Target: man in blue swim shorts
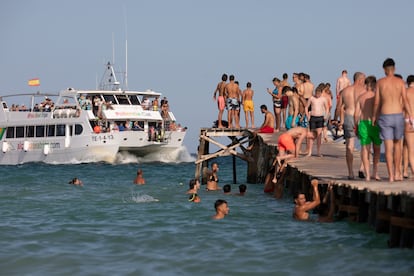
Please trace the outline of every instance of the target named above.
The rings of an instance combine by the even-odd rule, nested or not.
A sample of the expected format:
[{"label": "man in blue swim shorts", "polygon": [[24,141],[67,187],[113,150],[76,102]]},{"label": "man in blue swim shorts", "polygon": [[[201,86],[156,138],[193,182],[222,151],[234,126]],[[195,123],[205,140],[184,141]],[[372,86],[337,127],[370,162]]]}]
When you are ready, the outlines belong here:
[{"label": "man in blue swim shorts", "polygon": [[[393,59],[389,58],[384,61],[383,68],[386,76],[377,81],[374,108],[373,125],[377,124],[380,128],[381,137],[384,141],[385,147],[386,164],[390,182],[402,180],[401,165],[402,147],[401,142],[404,132],[404,122],[403,109],[409,116],[409,120],[413,120],[412,108],[409,104],[407,98],[407,94],[404,81],[400,78],[395,76],[395,63]],[[374,117],[379,113],[380,114],[379,118]]]}]

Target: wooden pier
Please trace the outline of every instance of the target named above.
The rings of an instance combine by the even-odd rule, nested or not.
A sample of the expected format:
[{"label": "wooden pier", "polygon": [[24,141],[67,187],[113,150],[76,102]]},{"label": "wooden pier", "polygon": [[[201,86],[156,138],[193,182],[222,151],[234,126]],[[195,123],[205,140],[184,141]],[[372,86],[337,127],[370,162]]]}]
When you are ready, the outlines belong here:
[{"label": "wooden pier", "polygon": [[[345,218],[360,223],[366,223],[379,233],[389,233],[388,246],[393,247],[401,247],[414,248],[414,181],[405,179],[403,181],[389,182],[385,162],[379,162],[379,176],[383,179],[379,181],[372,180],[368,183],[363,179],[359,179],[357,174],[361,161],[359,152],[354,151],[354,171],[356,176],[355,180],[348,180],[344,141],[323,143],[321,150],[323,157],[312,156],[308,157],[302,157],[289,161],[282,179],[283,190],[286,196],[292,196],[298,191],[304,191],[308,200],[312,198],[312,189],[310,185],[310,178],[319,178],[321,199],[326,192],[327,184],[331,182],[334,186],[336,216],[341,219]],[[196,170],[196,178],[207,169],[208,160],[212,158],[231,154],[248,162],[247,183],[264,183],[266,175],[269,171],[277,152],[277,140],[280,133],[270,134],[259,134],[255,140],[253,134],[247,129],[234,130],[228,129],[204,129],[200,129],[200,142]],[[224,136],[229,137],[231,142],[226,145],[216,142],[213,137]],[[213,143],[220,148],[216,153],[209,154],[209,143]],[[247,143],[253,149],[246,151]],[[241,149],[241,153],[237,151],[237,147]],[[236,173],[234,168],[234,181]]]}]

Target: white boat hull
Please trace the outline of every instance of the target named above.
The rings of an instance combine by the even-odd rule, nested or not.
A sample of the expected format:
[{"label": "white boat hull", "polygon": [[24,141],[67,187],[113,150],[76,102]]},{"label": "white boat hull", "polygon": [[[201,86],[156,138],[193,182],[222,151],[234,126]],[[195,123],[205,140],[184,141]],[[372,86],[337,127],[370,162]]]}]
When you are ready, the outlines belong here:
[{"label": "white boat hull", "polygon": [[55,164],[84,163],[87,162],[114,162],[119,148],[119,141],[115,136],[109,137],[103,134],[94,134],[92,135],[72,138],[69,146],[65,137],[49,139],[41,139],[37,140],[33,139],[29,141],[22,139],[13,139],[13,141],[2,140],[2,149],[0,152],[0,165],[13,165],[31,162],[41,162]]},{"label": "white boat hull", "polygon": [[166,131],[165,135],[165,139],[162,141],[149,141],[148,137],[148,133],[141,131],[124,131],[120,132],[114,133],[114,135],[119,135],[120,139],[119,151],[124,152],[129,152],[137,156],[143,157],[147,155],[160,152],[165,153],[171,152],[176,150],[182,147],[183,142],[186,132],[180,131]]}]

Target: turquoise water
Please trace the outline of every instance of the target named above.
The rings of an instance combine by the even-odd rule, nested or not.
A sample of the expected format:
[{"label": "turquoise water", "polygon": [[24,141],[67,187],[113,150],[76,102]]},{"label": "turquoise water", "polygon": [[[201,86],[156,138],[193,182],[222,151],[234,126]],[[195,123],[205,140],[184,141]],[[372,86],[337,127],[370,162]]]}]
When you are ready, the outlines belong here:
[{"label": "turquoise water", "polygon": [[[386,243],[388,235],[377,234],[366,225],[343,221],[328,224],[295,222],[291,217],[293,204],[289,197],[278,201],[264,194],[261,185],[248,185],[247,196],[225,196],[220,192],[200,192],[202,203],[196,204],[187,201],[186,189],[188,181],[194,174],[194,162],[168,164],[158,163],[52,165],[38,164],[0,167],[0,275],[239,275],[333,275],[372,275],[385,274],[408,275],[414,273],[414,251],[406,249],[388,249]],[[230,213],[225,219],[218,221],[210,219],[214,212],[214,200],[224,197],[229,203]],[[232,182],[231,158],[218,159],[220,166],[220,185]],[[238,184],[232,186],[234,193],[247,177],[245,165],[241,160],[238,164]],[[143,186],[136,186],[131,183],[139,166],[143,169],[147,184]],[[76,175],[84,181],[84,187],[74,187],[66,183]]]}]

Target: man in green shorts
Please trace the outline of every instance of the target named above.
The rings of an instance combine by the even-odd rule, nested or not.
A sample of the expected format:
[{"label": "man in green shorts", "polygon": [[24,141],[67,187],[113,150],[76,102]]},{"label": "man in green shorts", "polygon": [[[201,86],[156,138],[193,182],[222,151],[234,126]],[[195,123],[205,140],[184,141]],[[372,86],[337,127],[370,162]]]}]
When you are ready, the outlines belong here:
[{"label": "man in green shorts", "polygon": [[366,181],[370,181],[371,177],[369,159],[371,145],[373,145],[374,154],[373,157],[373,176],[378,182],[380,179],[378,175],[378,164],[380,157],[380,147],[381,143],[380,134],[380,130],[378,126],[372,124],[374,101],[375,97],[376,79],[374,76],[370,76],[365,79],[366,92],[361,93],[356,102],[356,107],[354,115],[355,126],[357,126],[361,147],[361,156],[365,171]]}]

